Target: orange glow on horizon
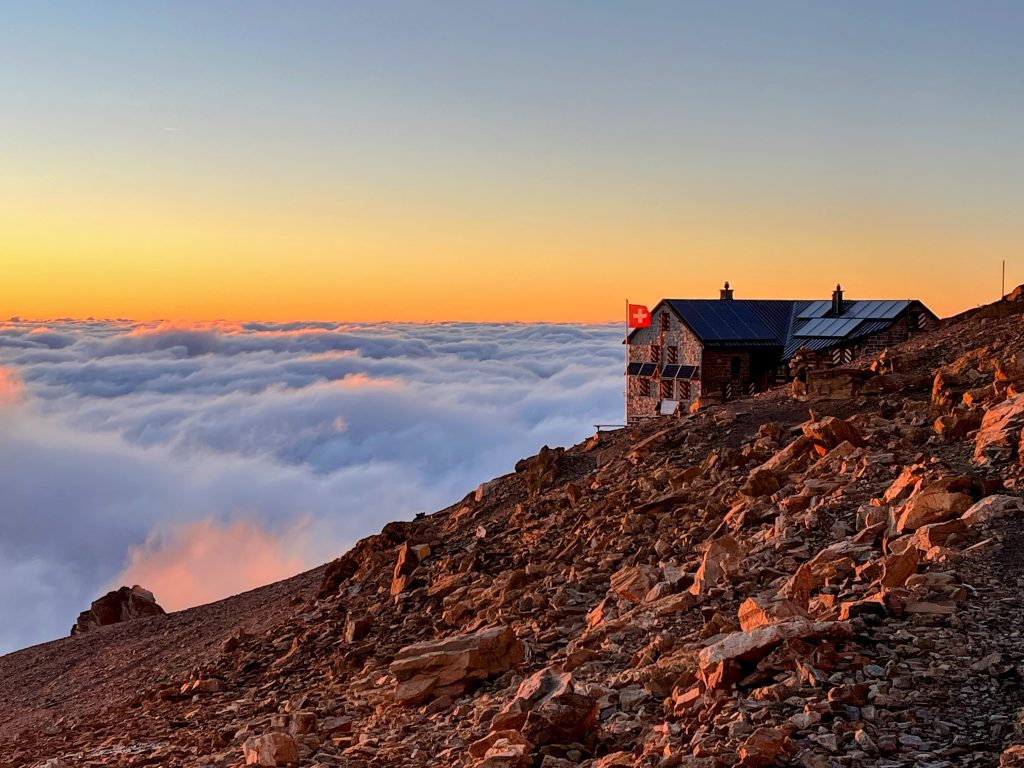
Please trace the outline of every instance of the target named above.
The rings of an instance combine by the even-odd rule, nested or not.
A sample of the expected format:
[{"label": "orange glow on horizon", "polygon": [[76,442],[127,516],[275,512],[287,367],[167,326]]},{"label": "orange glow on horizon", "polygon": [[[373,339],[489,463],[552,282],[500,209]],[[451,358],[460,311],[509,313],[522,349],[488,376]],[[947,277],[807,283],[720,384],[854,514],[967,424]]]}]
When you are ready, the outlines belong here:
[{"label": "orange glow on horizon", "polygon": [[[20,201],[0,191],[0,316],[31,318],[128,318],[138,321],[505,321],[600,322],[621,320],[625,298],[651,306],[663,297],[714,297],[726,278],[736,287],[736,298],[827,298],[838,281],[852,298],[919,298],[943,317],[998,298],[1000,258],[1008,258],[1007,289],[1024,280],[1015,261],[1012,233],[905,212],[868,209],[859,217],[801,215],[778,201],[710,202],[705,209],[647,210],[628,200],[582,200],[561,211],[509,200],[502,218],[471,205],[459,217],[453,203],[424,205],[423,210],[364,204],[357,215],[330,217],[322,200],[303,215],[287,208],[274,214],[259,208],[244,215],[225,207],[200,208],[172,200],[95,200],[93,204],[46,200]],[[55,212],[42,215],[40,205],[57,203]]]}]

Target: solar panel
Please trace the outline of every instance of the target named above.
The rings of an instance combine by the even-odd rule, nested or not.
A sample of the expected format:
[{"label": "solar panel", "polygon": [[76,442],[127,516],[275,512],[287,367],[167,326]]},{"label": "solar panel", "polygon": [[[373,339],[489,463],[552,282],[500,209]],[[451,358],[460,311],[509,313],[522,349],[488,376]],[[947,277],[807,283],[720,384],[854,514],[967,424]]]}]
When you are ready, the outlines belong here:
[{"label": "solar panel", "polygon": [[676,378],[681,379],[693,379],[697,371],[697,366],[691,366],[681,365],[677,373]]},{"label": "solar panel", "polygon": [[639,373],[638,375],[643,376],[653,376],[657,369],[657,364],[653,363],[641,363]]},{"label": "solar panel", "polygon": [[831,309],[831,302],[826,300],[818,300],[812,302],[796,316],[798,319],[805,320],[817,318],[827,314]]},{"label": "solar panel", "polygon": [[814,337],[841,338],[846,336],[850,333],[862,322],[862,318],[819,318],[810,321],[796,331],[794,335],[798,337]]},{"label": "solar panel", "polygon": [[891,300],[887,301],[866,301],[857,303],[865,306],[857,308],[856,316],[867,319],[886,320],[891,320],[898,316],[907,306],[908,302],[904,300]]},{"label": "solar panel", "polygon": [[677,376],[680,366],[681,365],[675,364],[670,364],[665,366],[662,372],[662,378],[674,378]]}]

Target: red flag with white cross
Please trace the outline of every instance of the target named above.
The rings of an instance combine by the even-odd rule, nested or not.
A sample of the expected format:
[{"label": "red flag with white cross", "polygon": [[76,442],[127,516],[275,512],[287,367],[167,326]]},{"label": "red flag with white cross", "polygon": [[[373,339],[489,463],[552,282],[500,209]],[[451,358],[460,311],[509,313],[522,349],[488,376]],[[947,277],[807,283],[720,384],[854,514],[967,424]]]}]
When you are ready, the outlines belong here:
[{"label": "red flag with white cross", "polygon": [[627,319],[627,324],[629,328],[642,328],[651,326],[651,315],[647,307],[643,305],[628,304]]}]

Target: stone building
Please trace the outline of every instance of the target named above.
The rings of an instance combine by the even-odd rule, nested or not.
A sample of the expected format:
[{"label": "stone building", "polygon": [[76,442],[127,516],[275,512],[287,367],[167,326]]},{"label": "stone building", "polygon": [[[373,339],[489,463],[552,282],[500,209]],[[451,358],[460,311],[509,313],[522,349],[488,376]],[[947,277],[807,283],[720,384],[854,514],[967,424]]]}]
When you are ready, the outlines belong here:
[{"label": "stone building", "polygon": [[703,402],[726,400],[764,390],[789,379],[788,363],[798,352],[811,368],[845,365],[860,355],[876,353],[935,323],[938,319],[920,300],[847,300],[838,285],[830,300],[737,300],[727,282],[718,299],[663,299],[652,309],[650,326],[632,330],[627,337],[626,410],[628,422],[696,407]]}]

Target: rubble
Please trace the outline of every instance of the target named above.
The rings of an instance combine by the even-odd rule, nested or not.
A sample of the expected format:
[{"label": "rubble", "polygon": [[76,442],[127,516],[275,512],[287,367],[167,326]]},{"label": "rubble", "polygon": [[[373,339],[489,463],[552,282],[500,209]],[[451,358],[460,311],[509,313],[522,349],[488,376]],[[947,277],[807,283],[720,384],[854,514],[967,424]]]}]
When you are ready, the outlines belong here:
[{"label": "rubble", "polygon": [[390,525],[323,568],[274,586],[150,622],[130,622],[0,658],[1,766],[79,765],[232,768],[241,764],[341,768],[724,768],[731,765],[878,768],[1017,765],[1024,761],[1024,631],[1018,623],[1024,612],[1024,481],[1017,410],[1024,384],[1020,314],[972,312],[850,368],[810,373],[796,401],[787,388],[595,436],[576,447],[542,450],[444,510]]}]

